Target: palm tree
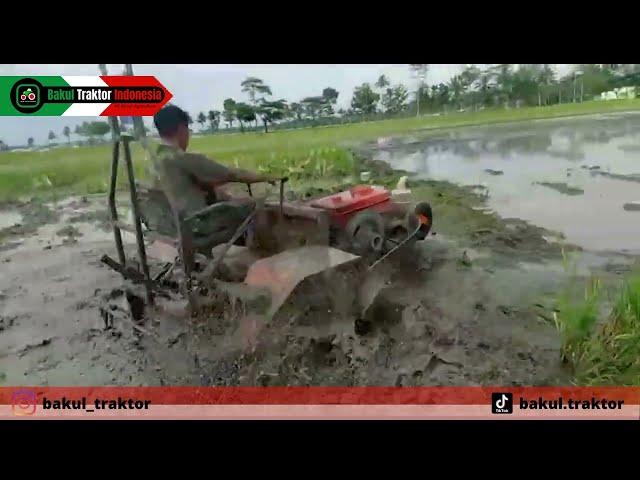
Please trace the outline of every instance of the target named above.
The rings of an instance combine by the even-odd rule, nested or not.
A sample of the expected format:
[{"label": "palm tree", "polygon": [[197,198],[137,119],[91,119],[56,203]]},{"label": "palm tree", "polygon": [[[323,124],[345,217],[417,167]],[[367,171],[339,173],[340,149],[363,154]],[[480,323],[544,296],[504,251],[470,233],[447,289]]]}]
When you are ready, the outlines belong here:
[{"label": "palm tree", "polygon": [[383,89],[388,86],[390,85],[390,83],[386,76],[383,73],[378,79],[375,84],[375,86],[379,89]]},{"label": "palm tree", "polygon": [[70,143],[70,137],[71,131],[69,126],[65,126],[63,130],[63,135],[68,138],[67,139],[68,143]]},{"label": "palm tree", "polygon": [[513,87],[513,74],[511,68],[511,64],[501,64],[496,66],[491,69],[493,76],[500,91],[507,103],[510,101]]},{"label": "palm tree", "polygon": [[462,79],[459,75],[455,75],[457,76],[452,77],[449,83],[449,88],[453,102],[457,105],[458,109],[462,108],[460,100],[465,91],[465,87],[464,83]]},{"label": "palm tree", "polygon": [[207,121],[207,118],[203,112],[200,112],[197,117],[197,122],[201,125],[201,129],[203,129]]},{"label": "palm tree", "polygon": [[209,110],[208,113],[207,117],[210,123],[212,131],[214,131],[218,130],[218,128],[220,120],[220,112],[216,110]]},{"label": "palm tree", "polygon": [[492,75],[488,72],[482,72],[476,82],[479,93],[479,100],[482,105],[486,106],[490,97],[491,89],[491,83]]}]

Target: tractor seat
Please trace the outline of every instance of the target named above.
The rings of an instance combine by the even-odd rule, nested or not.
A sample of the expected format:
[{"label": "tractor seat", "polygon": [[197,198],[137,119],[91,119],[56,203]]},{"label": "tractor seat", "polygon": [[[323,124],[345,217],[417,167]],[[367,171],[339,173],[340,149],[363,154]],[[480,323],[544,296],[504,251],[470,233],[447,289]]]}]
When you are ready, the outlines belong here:
[{"label": "tractor seat", "polygon": [[[169,200],[164,191],[138,183],[138,195],[142,222],[149,231],[158,235],[160,240],[175,247],[179,246],[178,230],[174,214]],[[218,202],[184,218],[183,223],[192,230],[198,219],[213,216],[217,210],[221,214],[229,213],[236,208],[232,202]],[[209,256],[211,248],[221,243],[225,243],[228,240],[222,240],[219,233],[214,233],[208,236],[192,235],[192,243],[195,249]],[[235,243],[242,245],[245,239],[241,238]]]}]

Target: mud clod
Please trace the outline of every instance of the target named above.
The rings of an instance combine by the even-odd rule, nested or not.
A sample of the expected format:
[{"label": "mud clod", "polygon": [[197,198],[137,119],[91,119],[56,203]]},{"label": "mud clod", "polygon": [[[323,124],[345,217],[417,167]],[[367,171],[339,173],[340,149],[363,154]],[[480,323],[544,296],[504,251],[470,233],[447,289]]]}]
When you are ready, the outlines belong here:
[{"label": "mud clod", "polygon": [[0,332],[1,332],[13,326],[16,322],[16,320],[20,317],[17,315],[12,315],[10,316],[0,316]]},{"label": "mud clod", "polygon": [[126,298],[132,320],[139,322],[144,319],[145,307],[145,303],[143,298],[135,294],[132,291],[128,290],[126,292]]},{"label": "mud clod", "polygon": [[41,341],[37,343],[31,344],[29,344],[25,346],[17,352],[18,357],[21,357],[33,350],[51,344],[52,338],[46,338]]}]

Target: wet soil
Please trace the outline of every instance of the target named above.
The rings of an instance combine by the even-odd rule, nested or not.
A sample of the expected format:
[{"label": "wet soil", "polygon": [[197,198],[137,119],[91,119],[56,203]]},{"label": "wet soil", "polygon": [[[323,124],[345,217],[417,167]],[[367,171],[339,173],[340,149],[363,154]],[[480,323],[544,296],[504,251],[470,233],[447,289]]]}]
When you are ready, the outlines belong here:
[{"label": "wet soil", "polygon": [[[80,205],[70,202],[50,208],[39,226],[9,234],[1,244],[19,244],[0,253],[0,368],[6,384],[83,385],[453,385],[562,383],[567,380],[559,362],[557,334],[548,320],[555,287],[563,276],[562,269],[548,271],[545,264],[559,261],[561,246],[544,239],[546,231],[516,219],[508,220],[482,210],[483,195],[447,182],[415,181],[410,185],[416,198],[431,201],[435,217],[434,233],[411,249],[397,255],[371,275],[371,288],[379,292],[365,311],[353,305],[359,279],[352,271],[337,272],[322,285],[303,282],[278,314],[268,322],[244,316],[242,308],[223,298],[218,307],[194,319],[184,314],[186,303],[175,291],[157,299],[157,306],[147,306],[141,321],[134,321],[124,290],[143,298],[142,291],[99,262],[104,252],[116,259],[111,232],[100,230],[100,220],[106,199],[98,198]],[[125,237],[129,258],[136,258],[132,236]],[[377,183],[393,184],[399,176],[390,172]],[[94,220],[90,231],[78,218]],[[165,265],[152,262],[152,276]]]},{"label": "wet soil", "polygon": [[[596,253],[565,240],[563,232],[537,226],[530,221],[498,215],[488,187],[470,177],[468,186],[408,173],[413,199],[432,203],[433,229],[428,238],[393,256],[365,276],[359,264],[304,281],[275,316],[267,321],[229,293],[207,292],[219,301],[193,319],[185,314],[186,301],[169,287],[154,305],[144,305],[144,292],[99,261],[103,253],[117,259],[104,197],[74,198],[53,204],[31,203],[5,205],[0,208],[0,258],[0,383],[12,385],[530,385],[568,384],[570,380],[560,361],[560,340],[553,323],[555,300],[568,281],[596,273],[605,281],[615,282],[632,268],[638,257],[618,249]],[[368,154],[358,159],[359,170],[371,172],[371,182],[393,188],[401,175],[408,174]],[[288,195],[292,198],[312,198],[344,188],[350,182],[339,180],[329,189],[308,186]],[[501,150],[549,146],[535,135],[500,142]],[[489,178],[504,182],[515,169],[496,162],[476,168],[498,167],[506,173]],[[128,258],[137,258],[134,237],[125,233],[124,240]],[[152,277],[164,269],[166,263],[151,261]],[[484,148],[482,136],[470,143]],[[550,194],[567,195],[548,188],[540,188]],[[455,148],[463,148],[467,143],[454,143]],[[175,280],[179,270],[167,278]]]}]

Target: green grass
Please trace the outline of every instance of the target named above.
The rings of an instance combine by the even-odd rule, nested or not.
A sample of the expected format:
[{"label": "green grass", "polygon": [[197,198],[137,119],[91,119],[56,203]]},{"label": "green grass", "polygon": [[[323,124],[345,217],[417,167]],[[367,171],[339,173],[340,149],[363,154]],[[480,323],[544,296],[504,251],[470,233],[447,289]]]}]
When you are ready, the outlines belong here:
[{"label": "green grass", "polygon": [[592,281],[585,291],[584,299],[571,300],[568,294],[562,294],[559,303],[559,312],[556,316],[556,325],[562,337],[562,358],[571,366],[576,384],[589,386],[604,385],[640,386],[640,274],[634,274],[624,281],[610,309],[602,322],[603,298],[600,283],[596,280]]},{"label": "green grass", "polygon": [[[350,172],[353,160],[348,147],[358,142],[374,139],[379,136],[403,134],[418,131],[486,124],[640,109],[640,99],[558,105],[547,107],[535,107],[507,110],[497,110],[389,120],[293,130],[285,130],[268,133],[224,134],[193,138],[190,149],[208,155],[230,165],[288,174],[293,177],[325,178]],[[54,149],[46,152],[8,152],[0,154],[0,202],[35,195],[55,195],[97,193],[107,191],[111,150],[109,145],[90,147]],[[133,152],[137,176],[144,177],[144,155],[139,145],[134,145]],[[119,174],[121,187],[125,186],[125,175]]]}]

